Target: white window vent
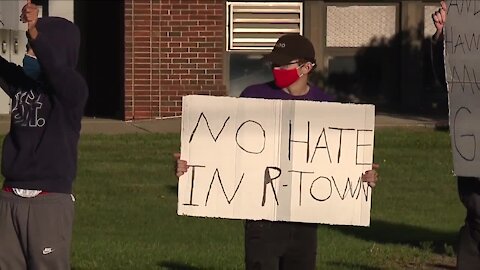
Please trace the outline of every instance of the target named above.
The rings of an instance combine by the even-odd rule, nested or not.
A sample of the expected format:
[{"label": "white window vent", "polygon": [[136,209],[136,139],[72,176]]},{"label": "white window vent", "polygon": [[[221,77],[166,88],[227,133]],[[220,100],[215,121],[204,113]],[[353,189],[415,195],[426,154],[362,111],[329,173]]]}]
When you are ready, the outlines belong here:
[{"label": "white window vent", "polygon": [[432,15],[435,12],[439,10],[439,5],[426,5],[424,8],[424,34],[425,38],[429,38],[434,35],[435,31],[436,33],[436,28],[433,22]]},{"label": "white window vent", "polygon": [[358,47],[369,46],[373,40],[391,39],[396,33],[396,19],[397,7],[394,5],[364,6],[360,5],[350,6],[343,5],[337,6],[327,6],[327,24],[326,43],[327,47]]},{"label": "white window vent", "polygon": [[227,20],[226,24],[227,42],[227,51],[240,51],[244,50],[253,51],[257,50],[266,51],[271,50],[279,37],[288,33],[296,33],[303,34],[303,2],[227,2]]}]

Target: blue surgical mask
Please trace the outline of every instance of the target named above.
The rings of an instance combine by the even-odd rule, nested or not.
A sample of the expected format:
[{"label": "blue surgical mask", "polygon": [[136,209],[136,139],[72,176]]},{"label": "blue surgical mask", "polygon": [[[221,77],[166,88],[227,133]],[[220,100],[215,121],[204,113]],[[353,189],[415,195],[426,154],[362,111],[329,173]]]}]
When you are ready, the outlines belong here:
[{"label": "blue surgical mask", "polygon": [[23,59],[23,69],[25,74],[31,78],[35,80],[38,80],[40,76],[41,72],[41,68],[39,62],[36,57],[26,54]]}]

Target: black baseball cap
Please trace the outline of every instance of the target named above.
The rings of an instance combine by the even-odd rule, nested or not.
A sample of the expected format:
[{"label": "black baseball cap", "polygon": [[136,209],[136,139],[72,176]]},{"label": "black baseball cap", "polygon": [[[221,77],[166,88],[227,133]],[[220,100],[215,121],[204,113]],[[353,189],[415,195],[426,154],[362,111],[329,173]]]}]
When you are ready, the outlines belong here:
[{"label": "black baseball cap", "polygon": [[272,50],[272,52],[264,56],[264,60],[266,60],[280,66],[289,64],[292,60],[299,59],[303,59],[315,63],[315,51],[313,46],[311,42],[305,37],[301,35],[297,34],[287,34],[280,37]]}]

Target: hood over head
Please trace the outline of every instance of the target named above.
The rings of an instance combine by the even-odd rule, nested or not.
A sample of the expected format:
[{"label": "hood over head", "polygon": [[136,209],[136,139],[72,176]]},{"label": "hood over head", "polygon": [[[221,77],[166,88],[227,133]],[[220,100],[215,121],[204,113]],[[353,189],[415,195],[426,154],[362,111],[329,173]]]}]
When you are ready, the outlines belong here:
[{"label": "hood over head", "polygon": [[75,68],[77,64],[80,45],[80,32],[77,26],[69,20],[58,17],[44,17],[38,19],[36,27],[40,35],[55,48],[52,52],[59,65]]}]

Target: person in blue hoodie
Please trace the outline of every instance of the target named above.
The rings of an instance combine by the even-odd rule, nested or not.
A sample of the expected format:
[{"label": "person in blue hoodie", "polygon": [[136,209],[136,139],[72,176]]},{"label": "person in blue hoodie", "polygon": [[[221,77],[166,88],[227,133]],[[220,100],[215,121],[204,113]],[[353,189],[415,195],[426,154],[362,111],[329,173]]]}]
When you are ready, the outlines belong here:
[{"label": "person in blue hoodie", "polygon": [[4,139],[3,146],[1,170],[5,179],[0,194],[0,269],[36,269],[41,270],[70,269],[70,250],[74,211],[74,198],[72,194],[72,184],[76,175],[77,165],[77,147],[80,134],[81,122],[88,94],[88,90],[85,80],[75,69],[79,52],[80,40],[79,29],[71,22],[63,18],[53,17],[38,18],[38,8],[28,0],[22,11],[21,20],[29,25],[27,34],[29,47],[21,67],[7,61],[0,57],[0,86],[12,100],[10,130]]}]

